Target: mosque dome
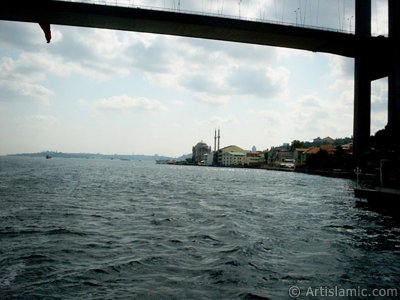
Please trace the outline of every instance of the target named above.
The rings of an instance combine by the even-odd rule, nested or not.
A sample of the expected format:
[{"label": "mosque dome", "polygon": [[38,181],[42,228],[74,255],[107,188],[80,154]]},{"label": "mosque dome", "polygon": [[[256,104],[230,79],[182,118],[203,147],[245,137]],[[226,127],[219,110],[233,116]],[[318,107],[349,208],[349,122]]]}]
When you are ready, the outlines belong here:
[{"label": "mosque dome", "polygon": [[208,146],[205,142],[201,141],[202,142],[198,142],[195,146],[195,148],[197,148],[208,147]]}]

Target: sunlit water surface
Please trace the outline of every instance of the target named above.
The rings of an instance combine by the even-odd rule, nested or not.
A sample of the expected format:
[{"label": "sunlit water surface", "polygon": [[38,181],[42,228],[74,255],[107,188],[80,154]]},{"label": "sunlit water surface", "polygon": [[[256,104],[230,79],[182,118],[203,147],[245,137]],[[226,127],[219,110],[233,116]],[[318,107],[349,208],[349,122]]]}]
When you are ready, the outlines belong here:
[{"label": "sunlit water surface", "polygon": [[288,289],[295,285],[305,294],[308,288],[330,287],[371,289],[378,288],[396,288],[400,286],[400,223],[392,217],[354,206],[353,181],[294,173],[259,170],[158,165],[153,162],[107,160],[59,159],[0,157],[0,299],[212,299],[289,299]]}]

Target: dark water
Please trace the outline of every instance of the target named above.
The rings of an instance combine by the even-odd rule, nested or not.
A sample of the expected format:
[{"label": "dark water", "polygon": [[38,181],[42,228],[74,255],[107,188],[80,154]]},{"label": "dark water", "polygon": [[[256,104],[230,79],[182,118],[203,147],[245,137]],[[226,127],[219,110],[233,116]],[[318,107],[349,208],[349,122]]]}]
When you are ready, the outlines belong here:
[{"label": "dark water", "polygon": [[[308,288],[329,287],[375,289],[392,289],[400,286],[400,224],[396,219],[354,206],[353,181],[300,174],[255,170],[168,166],[145,162],[93,160],[0,157],[0,299],[261,299],[289,299],[288,288],[294,285],[300,288],[304,297]],[[306,298],[321,299],[318,295],[308,294]]]}]

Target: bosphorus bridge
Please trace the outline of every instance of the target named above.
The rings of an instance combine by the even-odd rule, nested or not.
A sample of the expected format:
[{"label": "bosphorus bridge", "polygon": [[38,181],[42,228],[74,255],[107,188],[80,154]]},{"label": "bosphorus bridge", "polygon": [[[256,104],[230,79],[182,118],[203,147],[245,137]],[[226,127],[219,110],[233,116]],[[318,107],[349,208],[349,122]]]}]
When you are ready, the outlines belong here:
[{"label": "bosphorus bridge", "polygon": [[224,13],[223,1],[217,1],[216,12],[206,11],[204,1],[202,11],[189,11],[184,9],[181,1],[172,1],[172,6],[164,4],[158,7],[141,6],[141,1],[58,1],[46,0],[24,1],[7,0],[2,2],[0,13],[0,20],[40,23],[142,32],[244,43],[281,47],[332,54],[354,58],[354,123],[353,132],[355,156],[359,164],[363,154],[369,147],[371,116],[371,81],[388,76],[388,124],[400,124],[400,54],[398,41],[400,34],[400,4],[398,0],[388,0],[388,35],[372,36],[371,31],[372,0],[355,0],[354,32],[351,28],[353,18],[348,20],[349,28],[345,29],[343,17],[339,18],[340,29],[318,27],[317,16],[307,24],[305,15],[306,9],[300,10],[300,7],[294,11],[295,22],[284,22],[283,18],[279,20],[268,20],[261,9],[258,17],[248,17],[242,11],[242,1],[238,1],[236,15]]}]

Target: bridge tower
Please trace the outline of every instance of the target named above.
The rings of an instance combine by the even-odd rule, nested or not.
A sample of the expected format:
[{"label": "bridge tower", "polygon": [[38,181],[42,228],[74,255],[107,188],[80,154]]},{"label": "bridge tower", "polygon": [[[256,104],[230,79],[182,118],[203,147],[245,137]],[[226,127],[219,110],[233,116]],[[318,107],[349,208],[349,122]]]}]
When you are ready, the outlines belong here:
[{"label": "bridge tower", "polygon": [[[392,132],[400,129],[400,58],[399,54],[400,48],[396,42],[400,37],[400,0],[388,0],[389,23],[390,53],[385,53],[389,58],[375,57],[375,53],[371,53],[370,49],[366,49],[355,57],[354,76],[354,129],[353,133],[354,141],[354,153],[357,166],[363,165],[363,155],[369,148],[371,117],[371,82],[374,70],[371,66],[371,60],[388,60],[388,121],[388,127],[392,128]],[[355,34],[361,36],[371,36],[371,0],[355,0],[355,14],[356,12],[355,25]]]},{"label": "bridge tower", "polygon": [[[367,48],[366,51],[355,57],[354,74],[354,111],[353,140],[354,153],[357,165],[362,164],[362,154],[367,150],[369,146],[371,115],[371,83],[370,74],[368,66],[369,62],[368,55],[369,55]],[[355,3],[355,34],[362,36],[371,36],[371,0],[356,0]]]}]

